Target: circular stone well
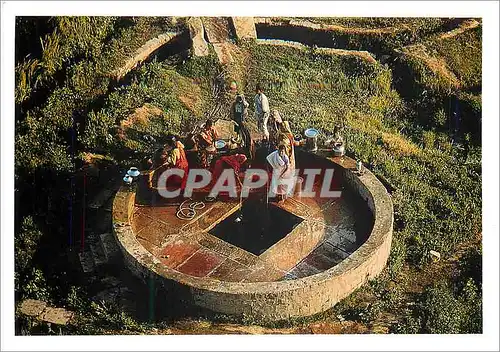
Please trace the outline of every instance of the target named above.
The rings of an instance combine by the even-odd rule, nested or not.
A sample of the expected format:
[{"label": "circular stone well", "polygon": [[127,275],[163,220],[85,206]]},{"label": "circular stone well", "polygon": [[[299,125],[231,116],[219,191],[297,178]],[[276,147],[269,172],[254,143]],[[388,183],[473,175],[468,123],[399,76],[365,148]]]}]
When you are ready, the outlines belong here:
[{"label": "circular stone well", "polygon": [[[367,169],[359,176],[355,170],[355,161],[347,157],[329,157],[331,152],[320,152],[313,154],[297,151],[297,166],[303,169],[309,163],[335,169],[335,179],[341,184],[342,198],[310,198],[295,196],[280,204],[271,202],[268,214],[277,221],[269,226],[267,235],[261,236],[253,232],[258,222],[251,213],[262,214],[262,205],[249,199],[244,201],[241,211],[239,202],[231,201],[207,203],[204,209],[199,209],[194,220],[186,221],[176,218],[177,205],[142,206],[136,203],[136,191],[123,186],[115,197],[113,208],[114,233],[124,257],[125,265],[136,275],[145,280],[157,279],[167,288],[177,287],[183,289],[184,298],[199,306],[216,312],[267,321],[275,321],[312,315],[327,310],[368,280],[380,273],[386,264],[390,252],[393,223],[393,207],[391,199],[382,183]],[[246,227],[240,234],[238,226]]]}]

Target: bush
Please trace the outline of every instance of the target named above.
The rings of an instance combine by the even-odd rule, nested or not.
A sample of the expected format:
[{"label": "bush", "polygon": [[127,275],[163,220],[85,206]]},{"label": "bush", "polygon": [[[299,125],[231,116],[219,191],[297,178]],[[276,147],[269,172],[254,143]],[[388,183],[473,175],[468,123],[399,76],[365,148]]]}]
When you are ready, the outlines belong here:
[{"label": "bush", "polygon": [[46,281],[43,273],[36,265],[34,258],[38,248],[40,241],[42,237],[42,233],[37,226],[31,216],[28,216],[23,219],[20,230],[15,236],[15,284],[16,300],[28,298],[47,300],[50,296]]},{"label": "bush", "polygon": [[99,112],[95,113],[91,111],[88,116],[88,120],[82,140],[86,148],[97,150],[106,150],[113,142],[113,136],[110,134],[111,130],[115,123],[115,117],[111,117],[103,112]]},{"label": "bush", "polygon": [[395,233],[392,240],[391,251],[388,264],[390,275],[393,279],[396,277],[402,268],[406,260],[406,256],[407,256],[405,243],[400,239],[400,235],[397,233]]},{"label": "bush", "polygon": [[427,149],[433,149],[435,144],[435,135],[433,131],[424,131],[422,136],[423,142],[423,147]]},{"label": "bush", "polygon": [[422,333],[477,333],[481,332],[481,322],[482,318],[481,309],[481,304],[478,298],[477,289],[471,280],[458,297],[454,295],[453,289],[448,285],[444,283],[440,283],[426,290],[420,303],[418,309],[422,311],[423,322],[422,329]]}]

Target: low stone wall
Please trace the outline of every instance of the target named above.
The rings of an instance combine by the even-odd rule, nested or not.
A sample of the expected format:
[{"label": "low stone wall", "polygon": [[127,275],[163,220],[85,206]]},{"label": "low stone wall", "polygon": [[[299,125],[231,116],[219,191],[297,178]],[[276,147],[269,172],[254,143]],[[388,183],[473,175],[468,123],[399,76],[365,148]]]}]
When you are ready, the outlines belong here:
[{"label": "low stone wall", "polygon": [[121,79],[130,71],[139,64],[145,60],[156,50],[167,43],[180,33],[172,33],[159,34],[159,36],[148,41],[138,49],[136,51],[133,56],[128,59],[124,65],[113,73],[113,77],[117,80]]},{"label": "low stone wall", "polygon": [[406,30],[403,28],[391,27],[375,28],[353,27],[349,27],[333,24],[319,23],[315,23],[305,19],[295,18],[297,19],[286,19],[267,17],[254,17],[254,24],[263,24],[271,26],[279,26],[286,27],[286,26],[298,28],[305,28],[320,31],[335,32],[347,34],[364,34],[369,35],[392,34]]},{"label": "low stone wall", "polygon": [[188,297],[193,303],[216,312],[267,321],[277,321],[297,317],[308,316],[327,310],[354,291],[369,279],[374,277],[382,271],[386,264],[391,246],[393,222],[393,207],[391,198],[380,181],[368,170],[361,176],[354,174],[354,160],[345,157],[328,159],[343,170],[346,185],[359,194],[367,203],[373,214],[374,222],[372,231],[366,242],[351,255],[334,267],[318,274],[300,279],[272,282],[226,282],[208,278],[199,278],[180,273],[165,266],[139,243],[134,234],[130,223],[136,193],[124,188],[117,193],[114,203],[114,232],[124,257],[126,266],[136,275],[146,280],[152,277],[160,279],[166,287],[178,286],[184,288]]},{"label": "low stone wall", "polygon": [[[348,50],[331,48],[319,47],[314,49],[316,52],[329,55],[338,56],[336,55],[347,56],[356,56],[361,58],[369,62],[373,63],[377,62],[371,53],[367,51]],[[273,39],[258,39],[256,44],[264,45],[268,45],[283,46],[292,47],[303,50],[308,48],[307,46],[301,43],[297,42],[283,40]]]}]

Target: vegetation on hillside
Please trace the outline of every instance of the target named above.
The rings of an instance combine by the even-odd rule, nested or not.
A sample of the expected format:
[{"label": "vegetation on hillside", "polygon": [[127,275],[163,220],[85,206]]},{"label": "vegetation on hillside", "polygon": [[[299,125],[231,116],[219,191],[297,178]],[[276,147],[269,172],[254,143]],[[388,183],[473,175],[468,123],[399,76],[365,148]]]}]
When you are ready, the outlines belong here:
[{"label": "vegetation on hillside", "polygon": [[[388,267],[380,277],[362,288],[328,312],[317,317],[283,324],[306,324],[313,320],[332,320],[338,315],[370,326],[391,315],[390,331],[408,333],[476,333],[482,331],[481,232],[481,26],[446,39],[438,39],[436,32],[449,29],[451,22],[438,19],[320,19],[326,23],[375,28],[392,25],[404,27],[413,34],[409,40],[396,40],[392,37],[353,36],[349,46],[381,48],[392,57],[383,63],[369,63],[356,56],[337,56],[320,53],[316,50],[241,43],[233,64],[223,68],[213,53],[206,58],[192,58],[177,65],[153,61],[142,65],[128,75],[126,82],[114,82],[113,74],[142,43],[163,32],[183,29],[166,18],[61,17],[46,19],[46,32],[33,56],[18,58],[16,72],[16,299],[39,298],[86,313],[80,329],[69,333],[102,333],[108,329],[142,331],[146,328],[115,308],[90,303],[85,290],[64,268],[68,258],[59,255],[57,260],[47,261],[50,255],[68,250],[67,233],[71,231],[68,204],[82,195],[75,185],[83,155],[99,155],[122,166],[132,153],[136,159],[149,154],[154,148],[144,135],[160,139],[168,132],[179,134],[185,133],[219,104],[227,104],[227,100],[217,101],[212,91],[222,76],[226,84],[233,80],[232,72],[238,72],[238,83],[250,102],[256,82],[263,82],[271,105],[290,121],[295,134],[314,126],[327,135],[337,123],[344,126],[349,155],[364,162],[387,186],[391,193],[395,208],[394,238]],[[20,37],[35,32],[35,22],[19,20],[17,30]],[[439,251],[446,264],[432,262],[429,250]],[[141,115],[143,111],[154,111],[148,115]],[[428,274],[439,269],[440,275]]]}]

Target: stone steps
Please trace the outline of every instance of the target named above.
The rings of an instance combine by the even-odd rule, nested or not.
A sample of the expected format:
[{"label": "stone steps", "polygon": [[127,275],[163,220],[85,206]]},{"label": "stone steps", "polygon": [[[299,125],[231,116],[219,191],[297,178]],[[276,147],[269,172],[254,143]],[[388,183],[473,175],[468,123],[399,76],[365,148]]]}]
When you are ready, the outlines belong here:
[{"label": "stone steps", "polygon": [[95,266],[92,254],[90,251],[85,251],[78,253],[78,254],[82,270],[85,274],[91,273],[95,270]]},{"label": "stone steps", "polygon": [[119,248],[114,237],[111,233],[104,233],[95,237],[89,236],[88,240],[89,242],[88,249],[79,253],[78,254],[82,270],[86,274],[92,273],[99,267],[112,262],[120,256]]},{"label": "stone steps", "polygon": [[120,254],[118,244],[117,245],[116,240],[114,237],[111,233],[105,233],[100,235],[100,242],[104,250],[105,255],[108,261],[110,261],[115,258]]}]

